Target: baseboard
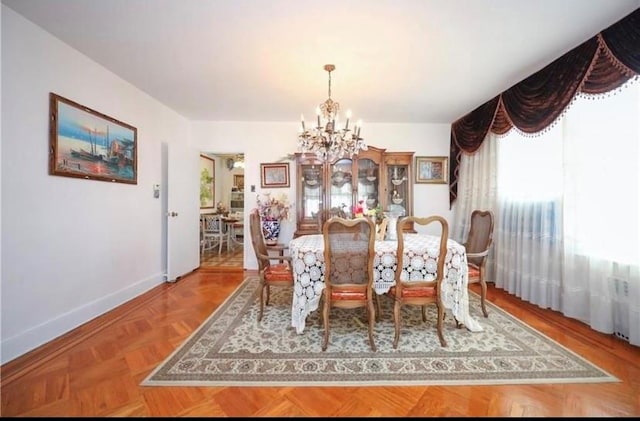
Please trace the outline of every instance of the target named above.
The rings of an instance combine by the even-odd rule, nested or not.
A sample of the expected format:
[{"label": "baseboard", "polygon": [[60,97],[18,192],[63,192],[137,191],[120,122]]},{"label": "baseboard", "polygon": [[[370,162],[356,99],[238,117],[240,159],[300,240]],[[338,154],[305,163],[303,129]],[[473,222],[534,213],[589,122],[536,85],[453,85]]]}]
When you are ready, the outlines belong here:
[{"label": "baseboard", "polygon": [[71,345],[83,340],[116,321],[133,309],[157,295],[173,284],[164,282],[163,278],[161,274],[149,279],[141,281],[132,286],[74,310],[46,323],[40,325],[22,334],[3,340],[2,345],[2,380],[3,384],[58,355]]}]

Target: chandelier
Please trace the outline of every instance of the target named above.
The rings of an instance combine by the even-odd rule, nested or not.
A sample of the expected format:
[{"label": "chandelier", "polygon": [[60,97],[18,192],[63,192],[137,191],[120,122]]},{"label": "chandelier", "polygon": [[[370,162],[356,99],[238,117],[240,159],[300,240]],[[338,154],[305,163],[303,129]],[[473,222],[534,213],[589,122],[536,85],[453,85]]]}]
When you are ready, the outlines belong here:
[{"label": "chandelier", "polygon": [[244,158],[243,154],[236,154],[235,156],[227,158],[226,163],[227,168],[231,171],[235,168],[245,168],[245,165]]},{"label": "chandelier", "polygon": [[367,146],[360,136],[360,132],[362,124],[361,119],[357,122],[352,131],[349,127],[351,111],[347,111],[344,127],[339,128],[339,103],[331,100],[331,73],[336,67],[332,64],[326,64],[323,69],[328,72],[328,98],[316,108],[317,125],[307,130],[303,114],[301,117],[301,131],[298,138],[298,146],[303,153],[315,153],[322,161],[333,161],[339,158],[352,157],[361,150],[367,150]]}]

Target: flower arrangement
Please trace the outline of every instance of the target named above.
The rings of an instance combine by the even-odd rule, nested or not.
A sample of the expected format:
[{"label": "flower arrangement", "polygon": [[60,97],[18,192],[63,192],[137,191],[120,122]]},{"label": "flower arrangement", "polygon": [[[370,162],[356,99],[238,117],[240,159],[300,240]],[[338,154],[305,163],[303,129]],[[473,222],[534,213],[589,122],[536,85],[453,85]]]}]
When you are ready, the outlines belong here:
[{"label": "flower arrangement", "polygon": [[380,204],[378,203],[375,208],[366,209],[364,205],[365,201],[362,199],[358,201],[358,205],[354,206],[353,210],[353,214],[355,218],[361,217],[365,216],[371,218],[374,223],[380,223],[384,218],[384,213]]},{"label": "flower arrangement", "polygon": [[366,215],[371,218],[374,222],[375,223],[381,223],[384,218],[384,214],[382,208],[380,204],[378,204],[375,208],[369,209],[366,211]]},{"label": "flower arrangement", "polygon": [[216,212],[220,214],[222,214],[227,213],[227,209],[220,200],[216,205]]},{"label": "flower arrangement", "polygon": [[271,197],[271,193],[264,193],[262,199],[260,193],[257,197],[257,208],[262,220],[280,220],[289,218],[290,205],[287,198],[286,194],[281,194],[278,198]]},{"label": "flower arrangement", "polygon": [[362,217],[364,213],[364,205],[363,207],[364,200],[359,200],[358,203],[358,205],[354,206],[353,211],[354,218],[355,217]]}]

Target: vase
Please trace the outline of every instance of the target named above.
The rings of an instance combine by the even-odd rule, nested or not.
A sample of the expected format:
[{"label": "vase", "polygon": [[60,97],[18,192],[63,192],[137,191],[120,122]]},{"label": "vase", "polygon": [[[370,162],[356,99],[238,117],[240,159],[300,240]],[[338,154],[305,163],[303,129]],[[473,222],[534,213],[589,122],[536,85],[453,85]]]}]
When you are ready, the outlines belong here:
[{"label": "vase", "polygon": [[262,230],[266,245],[272,245],[277,244],[278,237],[280,232],[280,220],[262,220]]}]

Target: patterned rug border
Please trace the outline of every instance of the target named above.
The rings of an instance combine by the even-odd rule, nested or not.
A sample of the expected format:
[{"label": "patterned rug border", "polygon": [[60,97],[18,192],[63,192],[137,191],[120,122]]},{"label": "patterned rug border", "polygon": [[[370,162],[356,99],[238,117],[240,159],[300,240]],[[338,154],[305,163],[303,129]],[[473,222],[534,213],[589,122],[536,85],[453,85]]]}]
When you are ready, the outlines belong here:
[{"label": "patterned rug border", "polygon": [[[205,387],[227,387],[231,386],[254,387],[310,387],[333,386],[357,386],[361,387],[378,386],[427,386],[440,385],[445,386],[468,385],[508,385],[529,384],[594,383],[621,382],[616,377],[534,328],[528,325],[506,311],[487,301],[488,312],[499,312],[505,317],[509,318],[520,327],[542,338],[560,349],[585,365],[600,373],[600,377],[567,377],[564,372],[565,377],[515,378],[454,379],[416,380],[403,379],[399,380],[383,380],[371,378],[364,380],[325,381],[321,380],[282,380],[278,381],[225,380],[158,380],[154,378],[159,372],[179,355],[193,346],[193,342],[207,330],[214,319],[225,311],[234,300],[253,282],[258,282],[258,278],[254,276],[248,276],[219,307],[215,309],[207,319],[145,378],[139,385],[144,386],[182,386]],[[357,357],[327,350],[321,354],[325,357],[355,358],[366,363],[380,358]],[[479,296],[469,289],[470,300],[474,298],[479,300]],[[251,354],[251,359],[260,360],[262,356],[255,354]],[[228,363],[232,364],[237,358],[231,358]],[[258,291],[257,287],[251,297],[255,297]],[[384,357],[392,359],[395,355],[391,354]],[[482,324],[484,318],[478,318]],[[270,309],[266,308],[265,313]]]}]

